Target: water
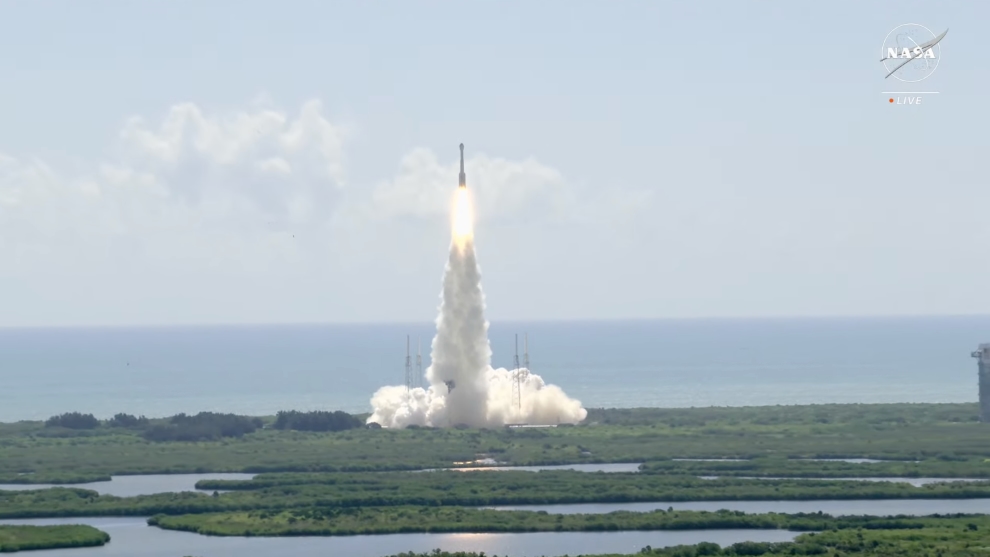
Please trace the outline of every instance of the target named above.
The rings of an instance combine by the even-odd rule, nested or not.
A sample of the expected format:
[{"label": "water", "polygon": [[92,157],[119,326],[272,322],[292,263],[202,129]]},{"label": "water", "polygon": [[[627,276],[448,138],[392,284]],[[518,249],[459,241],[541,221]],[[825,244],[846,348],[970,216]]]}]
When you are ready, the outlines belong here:
[{"label": "water", "polygon": [[[196,481],[208,479],[233,480],[250,480],[255,474],[227,473],[201,474],[147,475],[113,476],[111,480],[81,484],[0,484],[0,490],[35,490],[56,487],[75,487],[93,490],[103,494],[125,497],[170,492],[197,491],[195,487]],[[638,473],[639,463],[612,463],[610,464],[586,464],[531,466],[502,466],[442,469],[446,470],[468,472],[493,471],[525,471],[538,472],[544,470],[572,470],[592,473],[596,472],[611,473]],[[978,478],[921,478],[889,477],[801,478],[731,476],[725,476],[726,479],[837,481],[903,482],[918,487],[929,484],[951,482],[978,482],[990,480]],[[700,479],[715,480],[720,476],[699,476]],[[414,472],[430,472],[438,469],[414,470]]]},{"label": "water", "polygon": [[101,494],[125,497],[170,492],[196,491],[195,484],[200,480],[212,479],[223,480],[250,480],[255,474],[229,473],[213,473],[207,474],[138,475],[122,476],[112,476],[111,480],[81,484],[65,484],[57,486],[50,484],[0,484],[0,490],[30,490],[45,489],[53,487],[76,487],[85,489],[94,490]]},{"label": "water", "polygon": [[920,516],[936,514],[990,514],[990,499],[898,499],[876,500],[826,500],[804,501],[722,501],[623,503],[606,503],[487,507],[499,510],[517,510],[544,511],[551,514],[596,514],[623,511],[645,512],[672,507],[676,510],[707,511],[714,512],[723,509],[748,513],[823,513],[835,516],[848,515],[890,516],[899,514]]},{"label": "water", "polygon": [[[809,458],[807,459],[793,459],[804,461],[829,462],[864,463],[904,462],[918,462],[916,461],[894,460],[882,460],[863,458]],[[699,458],[674,458],[673,461],[702,462],[744,462],[750,459],[720,458],[711,458],[707,459]]]},{"label": "water", "polygon": [[[171,492],[197,491],[194,485],[201,480],[251,480],[256,474],[232,473],[207,473],[198,474],[141,475],[113,476],[110,481],[104,481],[80,484],[0,484],[0,490],[35,490],[56,487],[73,487],[94,490],[101,494],[125,497]],[[587,472],[624,473],[639,472],[639,463],[608,463],[606,464],[586,464],[508,467],[502,466],[442,469],[457,471],[498,471],[511,470],[516,471],[571,470]],[[427,472],[435,470],[418,470],[414,472]],[[204,490],[210,493],[214,490]]]},{"label": "water", "polygon": [[886,460],[869,459],[865,458],[819,458],[815,459],[794,459],[797,460],[803,460],[821,462],[835,462],[858,463],[873,463],[896,462],[908,462],[908,461]]},{"label": "water", "polygon": [[187,555],[207,555],[211,557],[327,557],[380,557],[408,551],[425,552],[438,548],[449,551],[472,551],[517,557],[617,553],[636,553],[645,546],[660,547],[709,541],[725,546],[745,540],[775,542],[792,540],[797,533],[778,530],[748,530],[590,532],[505,534],[398,534],[370,536],[324,537],[215,537],[164,530],[147,526],[144,518],[77,518],[59,519],[3,520],[0,524],[89,524],[111,535],[111,542],[103,547],[30,551],[30,557],[171,557]]},{"label": "water", "polygon": [[713,458],[709,459],[701,458],[674,458],[673,461],[690,462],[744,462],[749,460],[747,459],[725,458]]},{"label": "water", "polygon": [[953,478],[891,477],[852,477],[828,478],[773,477],[733,476],[699,476],[700,479],[715,480],[720,478],[729,479],[772,480],[797,480],[820,481],[854,481],[906,483],[916,487],[937,483],[962,482],[985,482],[990,480],[983,478]]},{"label": "water", "polygon": [[[447,470],[467,472],[480,471],[529,471],[536,472],[546,470],[571,470],[585,472],[624,473],[639,473],[639,463],[607,463],[605,464],[583,464],[561,465],[517,466],[496,466],[442,469]],[[424,471],[435,471],[433,470],[421,470]]]},{"label": "water", "polygon": [[[490,333],[496,367],[512,362],[513,333],[528,332],[532,370],[592,407],[669,407],[878,402],[971,402],[977,400],[976,367],[970,355],[978,343],[990,340],[990,316],[968,317],[646,321],[630,322],[492,323]],[[40,419],[66,411],[90,412],[104,418],[120,411],[154,417],[207,410],[268,416],[282,409],[340,409],[353,412],[369,411],[369,396],[381,385],[403,383],[406,333],[422,338],[427,366],[434,327],[428,323],[417,325],[335,325],[101,329],[0,329],[0,421]]]}]

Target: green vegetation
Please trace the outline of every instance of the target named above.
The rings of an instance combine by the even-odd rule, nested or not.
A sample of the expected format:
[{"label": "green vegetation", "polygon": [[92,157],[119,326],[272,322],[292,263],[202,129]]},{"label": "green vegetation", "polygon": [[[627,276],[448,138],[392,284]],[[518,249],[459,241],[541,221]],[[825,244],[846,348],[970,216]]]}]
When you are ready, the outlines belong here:
[{"label": "green vegetation", "polygon": [[193,417],[182,414],[174,416],[165,424],[157,424],[152,426],[144,432],[143,437],[148,440],[156,442],[173,441],[212,441],[230,437],[241,437],[247,434],[252,433],[264,425],[260,418],[253,418],[231,414],[222,414],[210,412],[201,412]]},{"label": "green vegetation", "polygon": [[[811,555],[959,556],[985,555],[990,544],[990,517],[983,515],[963,515],[920,517],[832,517],[821,514],[747,514],[736,512],[657,511],[649,513],[616,512],[604,515],[557,515],[520,511],[511,512],[454,508],[393,507],[356,509],[313,509],[278,512],[235,513],[153,517],[148,523],[164,528],[214,535],[255,536],[345,535],[423,532],[487,532],[584,531],[739,529],[783,529],[806,532],[791,542],[740,542],[724,548],[712,543],[656,549],[645,547],[639,556],[690,557],[712,555]],[[395,557],[481,557],[485,554],[436,552],[429,554],[405,554]]]},{"label": "green vegetation", "polygon": [[0,552],[13,552],[23,550],[32,550],[62,548],[102,546],[110,540],[109,535],[93,527],[82,525],[21,526],[17,525],[0,525]]},{"label": "green vegetation", "polygon": [[[852,527],[832,529],[817,533],[800,534],[793,542],[740,542],[724,548],[710,542],[663,548],[645,547],[636,555],[601,555],[584,557],[693,557],[716,556],[754,556],[775,557],[799,555],[809,555],[855,557],[863,556],[912,557],[985,557],[990,546],[990,530],[984,518],[955,517],[938,519],[930,518],[922,519],[922,529],[880,529]],[[485,553],[451,552],[436,550],[430,553],[404,553],[390,557],[485,557]]]},{"label": "green vegetation", "polygon": [[5,484],[27,485],[38,484],[52,484],[56,485],[75,484],[82,484],[94,482],[111,481],[112,477],[108,474],[88,473],[76,473],[64,471],[55,471],[36,474],[32,473],[19,475],[0,477],[0,483]]},{"label": "green vegetation", "polygon": [[[990,456],[990,428],[975,422],[976,404],[898,404],[890,405],[830,405],[745,408],[592,410],[583,425],[543,429],[442,430],[427,428],[400,430],[356,428],[331,433],[272,428],[272,419],[202,414],[178,419],[152,420],[144,425],[72,429],[35,422],[0,424],[0,482],[27,477],[42,484],[62,475],[102,476],[117,474],[221,472],[281,472],[403,470],[440,467],[485,456],[518,465],[594,462],[648,462],[674,458],[764,457],[831,458],[861,457],[900,460],[966,461],[975,467]],[[686,465],[669,473],[696,473]],[[971,475],[954,469],[946,475]],[[767,474],[781,475],[767,467]],[[270,426],[257,429],[260,421]],[[233,427],[221,425],[227,419]]]},{"label": "green vegetation", "polygon": [[100,422],[91,414],[83,414],[76,412],[72,412],[50,417],[45,423],[45,427],[60,427],[70,429],[93,429],[99,426]]},{"label": "green vegetation", "polygon": [[978,482],[938,483],[917,487],[902,483],[860,481],[772,479],[762,480],[726,478],[707,480],[694,477],[627,473],[592,473],[564,470],[535,472],[510,471],[465,473],[455,472],[348,474],[263,474],[252,480],[202,480],[196,484],[199,489],[235,491],[222,496],[230,499],[236,494],[267,493],[268,497],[319,493],[344,505],[403,505],[407,504],[494,505],[550,504],[651,501],[862,499],[919,498],[977,498],[990,496],[990,483]]},{"label": "green vegetation", "polygon": [[877,463],[855,463],[830,461],[801,460],[771,457],[740,461],[708,462],[667,460],[644,463],[641,467],[642,472],[648,474],[662,474],[727,477],[732,476],[810,478],[847,478],[851,477],[868,478],[893,477],[916,478],[921,477],[944,478],[990,478],[990,463],[985,459],[954,460],[932,459],[916,462],[889,461]]},{"label": "green vegetation", "polygon": [[716,424],[766,426],[830,424],[834,425],[843,424],[864,427],[871,427],[887,425],[931,425],[941,423],[973,423],[978,421],[978,403],[948,404],[905,404],[839,404],[695,408],[631,408],[589,409],[585,423],[627,426],[665,424],[674,427],[702,427]]},{"label": "green vegetation", "polygon": [[139,428],[145,427],[150,424],[150,420],[144,416],[138,417],[124,413],[119,413],[105,423],[110,427]]},{"label": "green vegetation", "polygon": [[30,491],[0,491],[0,518],[21,518],[75,516],[148,516],[156,514],[193,514],[228,511],[275,510],[316,507],[352,508],[374,506],[465,506],[688,501],[762,500],[978,498],[990,497],[990,483],[963,483],[931,484],[921,487],[885,482],[852,482],[817,480],[755,480],[735,479],[705,480],[689,477],[659,475],[587,473],[574,471],[465,473],[464,472],[398,473],[286,474],[260,478],[255,487],[212,496],[204,493],[170,493],[133,497],[116,497],[76,488],[58,488]]},{"label": "green vegetation", "polygon": [[328,431],[341,431],[363,427],[365,421],[355,416],[339,411],[330,412],[320,411],[309,412],[287,411],[281,411],[277,413],[273,428],[281,430],[289,430],[323,432]]},{"label": "green vegetation", "polygon": [[[750,408],[591,410],[584,424],[544,429],[432,429],[385,430],[363,427],[365,418],[340,412],[284,412],[265,418],[209,413],[154,420],[120,413],[104,423],[84,414],[69,413],[41,422],[0,423],[0,483],[61,483],[106,480],[110,474],[222,472],[261,472],[251,481],[201,481],[197,487],[229,493],[173,493],[134,497],[101,496],[92,490],[59,488],[36,491],[0,491],[0,518],[72,516],[153,516],[151,523],[167,528],[219,535],[335,535],[396,532],[601,531],[638,529],[771,528],[821,532],[801,534],[793,543],[766,544],[746,542],[722,549],[711,543],[658,550],[644,548],[644,555],[692,557],[696,555],[977,555],[990,548],[990,516],[912,517],[883,518],[669,511],[560,516],[528,511],[494,511],[467,506],[654,501],[945,498],[990,498],[990,483],[947,483],[914,487],[903,483],[830,481],[840,477],[953,477],[990,478],[990,428],[976,422],[976,404],[898,405],[835,405]],[[641,473],[607,474],[569,471],[466,473],[452,471],[411,473],[407,470],[444,467],[484,458],[520,465],[622,462],[644,462]],[[885,462],[867,464],[802,460],[814,458],[877,458]],[[742,462],[673,460],[688,458],[744,458]],[[720,476],[719,480],[703,480],[697,476]],[[756,480],[739,477],[790,478]]]},{"label": "green vegetation", "polygon": [[[820,514],[748,514],[730,511],[709,512],[679,511],[630,512],[622,511],[605,514],[554,514],[526,511],[503,511],[449,507],[400,507],[299,509],[279,512],[222,513],[173,516],[158,515],[149,519],[149,524],[169,529],[224,536],[287,536],[310,535],[334,536],[368,534],[443,532],[511,532],[663,530],[744,529],[785,529],[799,531],[857,528],[870,529],[921,529],[927,525],[945,523],[944,519],[924,518],[834,517]],[[968,521],[990,527],[990,517],[967,517]]]}]

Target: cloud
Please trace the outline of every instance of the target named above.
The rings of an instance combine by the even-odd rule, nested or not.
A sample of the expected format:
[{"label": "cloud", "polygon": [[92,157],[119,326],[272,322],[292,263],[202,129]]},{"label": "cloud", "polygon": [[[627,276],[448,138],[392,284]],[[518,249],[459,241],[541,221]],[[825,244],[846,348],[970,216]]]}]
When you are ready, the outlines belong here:
[{"label": "cloud", "polygon": [[[432,150],[416,147],[400,159],[395,175],[369,190],[354,189],[345,200],[346,178],[343,150],[349,130],[326,119],[319,101],[310,100],[295,115],[263,105],[212,114],[192,103],[175,104],[159,120],[136,116],[126,119],[106,160],[92,161],[80,171],[60,172],[43,161],[0,154],[0,206],[13,213],[6,218],[50,238],[55,228],[76,235],[128,233],[139,236],[157,228],[192,225],[212,230],[261,227],[269,232],[325,225],[333,219],[351,226],[400,218],[432,219],[448,214],[458,160],[440,161]],[[476,197],[480,220],[487,222],[586,220],[612,206],[622,210],[623,197],[600,192],[582,205],[574,187],[559,171],[534,159],[510,160],[479,153],[466,160],[469,186]]]},{"label": "cloud", "polygon": [[[432,306],[436,270],[432,255],[448,241],[446,220],[458,170],[456,158],[442,161],[428,148],[413,149],[400,159],[391,178],[348,182],[345,154],[349,129],[327,119],[318,101],[307,101],[294,113],[262,103],[226,111],[210,111],[192,103],[175,104],[158,117],[128,117],[103,158],[67,164],[25,156],[0,153],[0,280],[12,280],[29,294],[9,308],[4,323],[134,321],[269,320],[273,307],[286,315],[322,315],[332,307],[355,314],[335,319],[362,318],[365,310],[390,319],[398,312]],[[625,196],[583,189],[551,166],[533,159],[511,160],[477,152],[466,161],[469,186],[476,197],[480,223],[537,226],[555,222],[584,223],[607,220],[616,212],[640,210],[635,193]],[[420,282],[426,295],[403,306],[398,294],[386,301],[361,298],[392,283],[396,274]],[[265,310],[241,306],[261,288],[256,304],[269,304]],[[130,307],[121,306],[120,295],[135,300]]]},{"label": "cloud", "polygon": [[295,114],[262,106],[212,114],[189,102],[172,106],[159,120],[131,117],[123,125],[108,158],[65,168],[37,159],[0,153],[0,253],[9,264],[3,273],[25,277],[46,273],[117,275],[138,268],[150,273],[198,273],[211,266],[263,270],[299,256],[299,243],[287,242],[293,231],[324,227],[338,207],[345,181],[343,148],[348,130],[327,120],[318,101],[309,101]]},{"label": "cloud", "polygon": [[[513,161],[480,153],[466,159],[465,166],[469,189],[474,193],[480,220],[503,219],[509,220],[539,213],[548,219],[564,213],[573,202],[573,195],[560,172],[533,159]],[[401,159],[396,176],[378,185],[371,196],[375,217],[382,219],[404,216],[430,219],[449,213],[451,196],[459,168],[458,159],[443,164],[432,150],[420,148],[411,151]]]},{"label": "cloud", "polygon": [[[476,153],[465,160],[468,187],[474,195],[477,218],[480,224],[587,225],[615,225],[617,220],[628,224],[645,213],[653,199],[652,191],[643,189],[603,186],[589,187],[568,179],[560,171],[533,158],[513,160]],[[431,149],[417,148],[406,154],[401,160],[395,176],[378,184],[373,191],[367,212],[370,218],[385,220],[396,218],[437,219],[448,214],[459,163],[456,158],[443,163]]]},{"label": "cloud", "polygon": [[[319,102],[311,99],[293,113],[262,102],[235,110],[210,112],[193,103],[175,104],[157,118],[134,116],[125,120],[106,158],[60,168],[44,160],[0,154],[0,249],[12,266],[8,272],[27,277],[33,272],[118,274],[124,269],[154,273],[197,273],[209,268],[269,273],[291,260],[319,266],[349,265],[337,256],[368,262],[385,257],[395,235],[387,221],[409,217],[427,221],[447,214],[458,161],[440,161],[429,149],[413,149],[400,159],[396,175],[369,189],[347,188],[344,149],[350,130],[327,119]],[[576,214],[572,188],[558,171],[533,159],[514,161],[478,153],[467,161],[470,186],[478,197],[481,217],[491,222],[524,218],[551,219]]]},{"label": "cloud", "polygon": [[347,130],[331,123],[323,116],[321,102],[312,100],[305,103],[295,118],[268,107],[209,116],[191,102],[172,106],[159,124],[151,126],[141,117],[129,118],[120,134],[123,162],[116,174],[135,173],[150,176],[161,182],[171,195],[186,203],[202,205],[229,217],[231,209],[243,203],[251,205],[254,211],[270,221],[299,225],[328,218],[339,200],[339,191],[344,185],[343,147]]}]

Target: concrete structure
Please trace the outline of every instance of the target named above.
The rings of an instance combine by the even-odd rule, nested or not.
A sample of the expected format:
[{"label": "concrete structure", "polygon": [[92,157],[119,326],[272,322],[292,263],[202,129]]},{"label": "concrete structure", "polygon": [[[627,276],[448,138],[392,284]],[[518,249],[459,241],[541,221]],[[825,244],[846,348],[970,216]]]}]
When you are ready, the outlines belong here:
[{"label": "concrete structure", "polygon": [[982,423],[990,422],[990,343],[979,344],[979,349],[970,355],[978,360],[979,403],[979,409],[980,413],[979,418]]}]

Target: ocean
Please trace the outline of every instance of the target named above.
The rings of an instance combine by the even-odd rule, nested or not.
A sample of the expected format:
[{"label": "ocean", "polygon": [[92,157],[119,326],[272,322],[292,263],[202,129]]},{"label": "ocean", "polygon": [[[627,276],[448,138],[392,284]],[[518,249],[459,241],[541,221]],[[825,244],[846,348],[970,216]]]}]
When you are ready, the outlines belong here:
[{"label": "ocean", "polygon": [[[512,366],[514,334],[518,333],[522,358],[523,333],[528,334],[531,370],[590,407],[684,407],[835,403],[966,402],[977,401],[976,363],[970,356],[980,342],[990,342],[990,316],[957,317],[753,319],[492,323],[489,334],[495,367]],[[370,395],[381,385],[403,384],[407,334],[411,336],[414,363],[417,339],[422,339],[424,368],[429,365],[429,346],[435,330],[431,323],[412,325],[305,325],[109,328],[0,329],[0,422],[37,419],[68,411],[86,412],[104,418],[120,412],[156,417],[210,410],[263,416],[287,409],[368,412]]]}]

